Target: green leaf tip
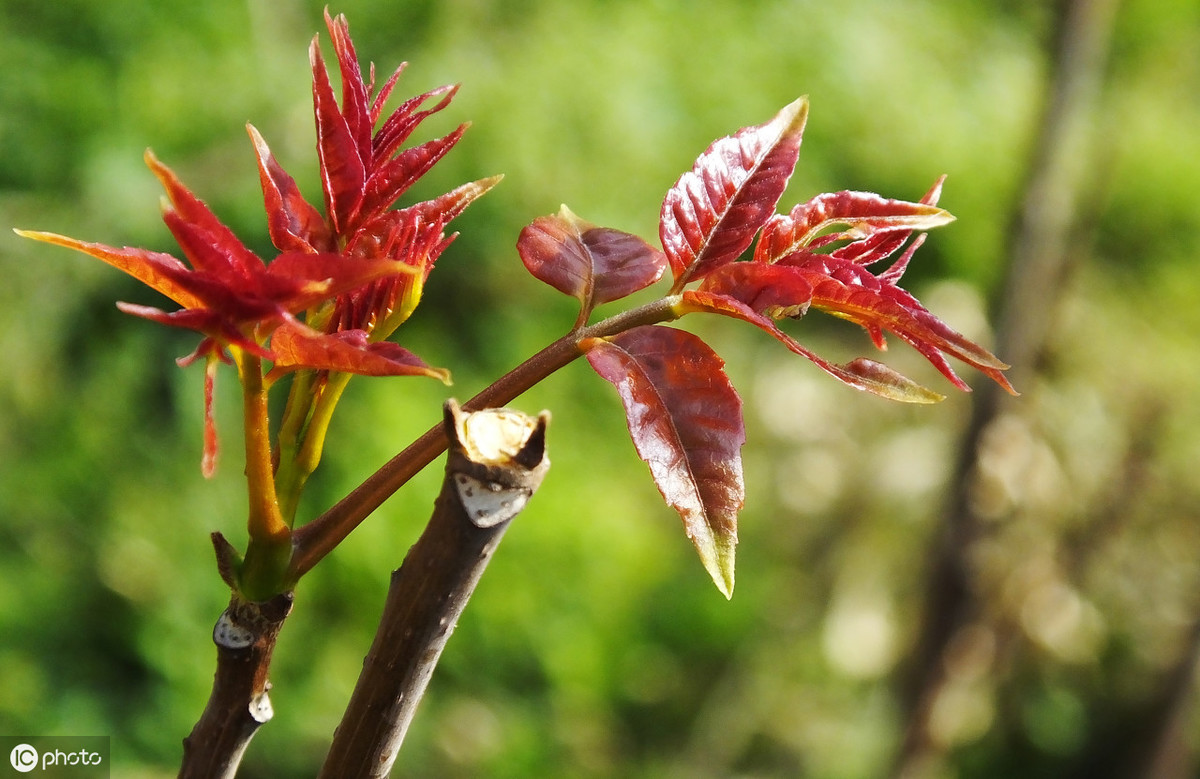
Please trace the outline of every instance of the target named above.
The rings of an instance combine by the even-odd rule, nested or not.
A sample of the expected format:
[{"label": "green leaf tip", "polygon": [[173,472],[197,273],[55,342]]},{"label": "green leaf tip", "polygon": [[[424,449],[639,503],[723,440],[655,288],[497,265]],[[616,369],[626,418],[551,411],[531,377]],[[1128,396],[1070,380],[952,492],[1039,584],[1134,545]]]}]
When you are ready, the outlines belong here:
[{"label": "green leaf tip", "polygon": [[732,599],[735,582],[735,568],[736,536],[722,536],[711,538],[712,544],[704,548],[697,546],[702,562],[717,588],[728,600]]}]

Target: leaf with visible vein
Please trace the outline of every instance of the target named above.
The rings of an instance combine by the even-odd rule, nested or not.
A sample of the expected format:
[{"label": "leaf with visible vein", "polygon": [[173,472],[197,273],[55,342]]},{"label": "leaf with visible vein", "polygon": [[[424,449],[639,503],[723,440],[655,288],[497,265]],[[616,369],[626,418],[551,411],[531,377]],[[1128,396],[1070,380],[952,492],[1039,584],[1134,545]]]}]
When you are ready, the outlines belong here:
[{"label": "leaf with visible vein", "polygon": [[723,371],[723,361],[697,336],[666,326],[637,327],[608,339],[590,338],[579,343],[595,371],[617,389],[626,412],[629,431],[639,455],[648,465],[658,488],[668,505],[679,513],[687,534],[718,589],[728,597],[732,596],[738,513],[745,499],[740,449],[745,439],[741,400]]},{"label": "leaf with visible vein", "polygon": [[637,236],[613,229],[599,227],[578,217],[564,205],[557,215],[539,217],[521,231],[517,244],[518,252],[525,266],[532,275],[563,293],[574,297],[581,302],[580,325],[584,322],[595,306],[620,299],[650,285],[660,278],[666,266],[665,256]]},{"label": "leaf with visible vein", "polygon": [[808,110],[808,98],[801,98],[787,106],[767,123],[747,128],[714,142],[696,161],[692,170],[682,175],[665,197],[660,216],[660,238],[674,274],[676,292],[689,281],[702,277],[717,267],[733,261],[750,246],[755,235],[773,214],[796,164]]}]

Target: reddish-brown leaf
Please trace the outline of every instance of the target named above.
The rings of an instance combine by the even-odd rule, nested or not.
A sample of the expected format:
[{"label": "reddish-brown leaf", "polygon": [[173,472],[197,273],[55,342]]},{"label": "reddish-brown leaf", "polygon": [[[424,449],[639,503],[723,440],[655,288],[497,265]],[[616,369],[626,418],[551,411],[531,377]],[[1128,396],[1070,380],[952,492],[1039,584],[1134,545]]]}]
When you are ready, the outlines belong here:
[{"label": "reddish-brown leaf", "polygon": [[808,98],[801,98],[786,107],[765,124],[746,128],[713,143],[697,160],[692,170],[684,174],[667,193],[660,215],[660,238],[674,274],[676,289],[737,258],[751,243],[756,233],[772,215],[795,167],[808,110]]},{"label": "reddish-brown leaf", "polygon": [[806,277],[812,287],[811,303],[814,307],[854,322],[866,328],[878,345],[882,342],[881,330],[891,331],[913,346],[959,389],[970,390],[956,374],[943,355],[948,354],[970,365],[991,378],[1008,392],[1016,394],[1002,372],[1009,367],[991,353],[951,328],[923,307],[915,297],[891,283],[878,279],[858,263],[824,255],[798,253],[781,261],[793,264]]},{"label": "reddish-brown leaf", "polygon": [[453,190],[430,200],[420,202],[395,211],[405,219],[417,214],[422,221],[446,224],[458,216],[475,200],[497,185],[504,177],[500,174],[462,185]]},{"label": "reddish-brown leaf", "polygon": [[622,298],[648,286],[660,278],[666,267],[665,255],[636,236],[613,229],[599,227],[578,217],[564,205],[557,215],[539,217],[521,231],[517,244],[518,254],[532,275],[563,293],[574,297],[581,302],[581,323],[595,306]]},{"label": "reddish-brown leaf", "polygon": [[[926,230],[946,224],[954,219],[949,213],[932,205],[887,199],[873,193],[844,191],[823,194],[794,207],[788,215],[774,215],[764,227],[755,251],[754,260],[758,262],[772,262],[802,249],[811,249],[840,240],[860,241],[873,236],[900,231]],[[835,226],[843,228],[829,233],[824,232]]]},{"label": "reddish-brown leaf", "polygon": [[772,335],[794,353],[804,357],[829,374],[848,385],[889,399],[912,403],[933,403],[943,400],[944,396],[932,391],[877,362],[864,358],[859,358],[843,365],[832,363],[806,348],[779,329],[772,319],[738,300],[729,296],[700,290],[686,290],[675,312],[681,315],[692,312],[710,312],[749,322]]},{"label": "reddish-brown leaf", "polygon": [[698,289],[705,292],[734,299],[747,306],[755,312],[774,318],[802,316],[807,310],[812,296],[812,286],[799,269],[790,266],[745,262],[739,262],[723,266],[706,276]]},{"label": "reddish-brown leaf", "polygon": [[[439,112],[448,106],[459,89],[457,85],[445,85],[406,100],[386,119],[373,139],[373,158],[377,160],[387,159],[393,155],[421,122],[433,114]],[[441,100],[428,109],[418,110],[426,101],[442,95]]]},{"label": "reddish-brown leaf", "polygon": [[180,260],[169,254],[128,247],[118,248],[102,244],[82,241],[53,233],[15,229],[14,232],[23,237],[83,252],[120,270],[185,307],[201,307],[205,303],[189,283],[189,277],[194,274]]},{"label": "reddish-brown leaf", "polygon": [[251,278],[263,269],[263,261],[245,246],[212,212],[208,207],[180,182],[171,169],[160,162],[148,149],[145,154],[145,162],[162,184],[168,196],[170,207],[163,215],[168,227],[172,227],[171,217],[189,225],[192,238],[187,245],[180,243],[193,267],[197,270],[211,273],[228,282]]},{"label": "reddish-brown leaf", "polygon": [[271,262],[261,280],[264,297],[279,301],[292,313],[302,311],[324,300],[356,290],[378,279],[394,276],[413,276],[421,271],[403,262],[382,258],[373,259],[329,253],[284,252]]},{"label": "reddish-brown leaf", "polygon": [[349,35],[348,22],[342,13],[333,19],[326,7],[324,14],[338,62],[342,85],[342,95],[341,112],[346,121],[346,125],[360,159],[367,164],[371,159],[371,151],[373,124],[367,90],[353,45]]},{"label": "reddish-brown leaf", "polygon": [[740,399],[723,371],[723,361],[697,336],[661,325],[634,328],[610,339],[587,339],[579,344],[595,371],[616,388],[624,406],[631,436],[640,457],[647,463],[665,502],[679,513],[705,567],[719,589],[730,598],[734,584],[734,558],[737,539],[737,515],[743,504],[744,490],[740,449],[745,439]]},{"label": "reddish-brown leaf", "polygon": [[234,345],[260,357],[269,358],[271,354],[252,339],[241,332],[229,322],[228,318],[213,309],[203,308],[182,309],[171,312],[166,312],[156,308],[118,301],[117,308],[124,313],[161,324],[205,333],[209,336],[202,341],[201,348],[192,354],[178,361],[181,366],[191,364],[202,352],[215,350],[226,344]]}]

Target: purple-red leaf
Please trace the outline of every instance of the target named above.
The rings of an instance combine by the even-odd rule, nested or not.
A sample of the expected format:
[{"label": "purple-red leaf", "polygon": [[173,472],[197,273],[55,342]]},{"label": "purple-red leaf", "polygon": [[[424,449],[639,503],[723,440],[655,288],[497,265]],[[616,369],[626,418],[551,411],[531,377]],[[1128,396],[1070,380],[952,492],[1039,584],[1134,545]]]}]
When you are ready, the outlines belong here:
[{"label": "purple-red leaf", "polygon": [[740,449],[745,439],[740,399],[723,371],[723,362],[699,337],[676,329],[660,326],[637,327],[609,339],[589,338],[579,344],[597,373],[615,386],[625,408],[630,433],[640,457],[648,464],[654,479],[667,504],[677,511],[706,569],[721,592],[731,598],[734,582],[734,558],[737,539],[737,515],[743,504],[744,490]]},{"label": "purple-red leaf", "polygon": [[774,318],[802,316],[807,310],[812,297],[812,286],[799,269],[793,267],[758,263],[740,262],[723,266],[706,276],[698,290],[734,299],[747,306],[755,312]]},{"label": "purple-red leaf", "polygon": [[808,98],[801,98],[780,111],[773,119],[761,125],[745,128],[712,144],[697,160],[692,170],[684,174],[667,193],[660,215],[660,239],[672,267],[677,289],[690,280],[700,278],[715,268],[734,260],[750,245],[756,233],[772,215],[794,169],[808,112]]},{"label": "purple-red leaf", "polygon": [[349,34],[348,23],[344,14],[332,19],[326,7],[324,15],[338,61],[342,85],[342,97],[341,112],[360,159],[366,162],[370,162],[373,125],[366,86],[363,81],[361,69]]},{"label": "purple-red leaf", "polygon": [[[794,207],[789,214],[773,216],[764,227],[755,251],[754,260],[758,262],[772,262],[802,249],[810,249],[839,240],[849,239],[857,241],[884,233],[900,231],[928,230],[953,221],[953,215],[933,205],[888,199],[866,192],[843,191],[823,194]],[[822,235],[825,230],[840,225],[843,229]]]},{"label": "purple-red leaf", "polygon": [[990,377],[1009,393],[1016,394],[1002,372],[1009,367],[990,352],[951,328],[927,310],[909,292],[876,277],[858,263],[830,256],[801,253],[783,259],[782,264],[790,264],[806,277],[812,288],[811,305],[819,309],[856,323],[868,330],[877,345],[882,345],[882,330],[891,331],[913,346],[959,389],[969,390],[968,386],[959,378],[945,359],[943,353],[954,356]]},{"label": "purple-red leaf", "polygon": [[581,302],[581,323],[595,306],[622,298],[648,286],[660,278],[666,266],[665,255],[636,236],[613,229],[599,227],[578,217],[564,205],[557,215],[539,217],[521,231],[517,244],[518,253],[531,274],[563,293],[574,297]]},{"label": "purple-red leaf", "polygon": [[304,368],[335,371],[374,376],[424,375],[448,382],[450,374],[442,369],[430,368],[415,355],[394,343],[385,341],[369,343],[366,331],[352,330],[329,334],[320,333],[293,319],[289,319],[276,329],[271,339],[274,366],[270,374],[272,380],[285,372]]},{"label": "purple-red leaf", "polygon": [[408,206],[395,212],[407,217],[416,214],[425,222],[439,222],[445,225],[458,216],[475,200],[497,185],[504,177],[500,174],[462,185],[435,198]]},{"label": "purple-red leaf", "polygon": [[[406,100],[386,119],[375,136],[373,143],[373,158],[379,160],[390,158],[423,120],[447,107],[459,89],[457,85],[445,85]],[[438,96],[444,96],[433,107],[422,110],[416,110],[430,99]]]},{"label": "purple-red leaf", "polygon": [[284,252],[272,261],[259,282],[267,298],[280,299],[291,313],[296,313],[309,308],[326,299],[356,290],[378,279],[393,276],[416,276],[420,271],[403,262],[386,259],[372,259],[329,253],[316,254],[300,252]]},{"label": "purple-red leaf", "polygon": [[793,352],[808,359],[820,368],[847,385],[888,399],[912,403],[934,403],[945,398],[880,363],[860,357],[842,366],[828,361],[803,346],[779,329],[771,318],[754,310],[746,304],[732,297],[700,290],[686,290],[675,310],[680,315],[692,312],[706,312],[719,314],[748,322],[769,333]]}]

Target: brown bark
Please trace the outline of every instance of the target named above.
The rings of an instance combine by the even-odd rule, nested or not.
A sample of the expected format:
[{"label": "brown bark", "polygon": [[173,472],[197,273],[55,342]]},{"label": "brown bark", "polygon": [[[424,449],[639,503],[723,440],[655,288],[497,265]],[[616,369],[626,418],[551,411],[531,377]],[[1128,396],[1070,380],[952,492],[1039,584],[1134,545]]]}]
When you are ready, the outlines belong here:
[{"label": "brown bark", "polygon": [[443,484],[427,527],[393,575],[379,628],[343,719],[337,729],[320,777],[387,777],[420,700],[449,637],[509,523],[540,484],[549,464],[545,454],[546,411],[537,420],[508,411],[463,412],[452,400],[447,404],[444,428],[450,447]]},{"label": "brown bark", "polygon": [[183,744],[183,759],[179,774],[180,779],[231,779],[235,774],[252,737],[273,715],[269,694],[268,671],[279,631],[291,609],[293,600],[291,593],[285,593],[262,603],[246,602],[235,595],[214,628],[213,640],[217,647],[217,664],[212,691],[204,712]]}]

